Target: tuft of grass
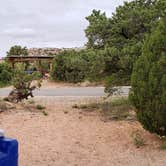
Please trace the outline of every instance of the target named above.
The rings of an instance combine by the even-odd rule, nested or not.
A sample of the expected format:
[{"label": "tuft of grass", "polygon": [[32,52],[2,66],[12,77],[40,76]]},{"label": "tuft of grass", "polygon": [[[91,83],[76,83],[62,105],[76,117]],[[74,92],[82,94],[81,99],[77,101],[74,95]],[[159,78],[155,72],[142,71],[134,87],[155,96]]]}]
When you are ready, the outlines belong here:
[{"label": "tuft of grass", "polygon": [[72,106],[72,108],[81,109],[88,111],[93,111],[100,108],[100,103],[91,103],[89,104],[84,104],[78,105],[76,104]]},{"label": "tuft of grass", "polygon": [[130,111],[132,108],[132,107],[127,98],[121,98],[113,100],[110,102],[103,103],[102,107],[101,112],[104,117],[108,117],[110,119],[119,120],[123,120],[129,117],[130,115]]},{"label": "tuft of grass", "polygon": [[78,105],[73,105],[73,108],[81,109],[87,111],[91,111],[100,110],[101,115],[108,120],[132,120],[136,118],[132,115],[131,116],[131,111],[133,108],[130,103],[128,99],[126,98],[119,98],[108,102],[108,101],[106,102],[94,103]]},{"label": "tuft of grass", "polygon": [[45,107],[41,105],[37,104],[39,105],[36,105],[36,109],[41,110],[45,109]]},{"label": "tuft of grass", "polygon": [[27,101],[29,102],[27,103],[31,104],[35,104],[35,101],[31,99]]},{"label": "tuft of grass", "polygon": [[75,104],[71,107],[77,109],[78,108],[79,110],[79,105]]},{"label": "tuft of grass", "polygon": [[132,134],[134,135],[131,137],[133,137],[133,141],[134,145],[138,148],[140,148],[140,147],[145,145],[145,141],[141,135],[140,133],[136,132]]},{"label": "tuft of grass", "polygon": [[48,113],[46,111],[42,111],[42,112],[44,116],[48,116]]}]

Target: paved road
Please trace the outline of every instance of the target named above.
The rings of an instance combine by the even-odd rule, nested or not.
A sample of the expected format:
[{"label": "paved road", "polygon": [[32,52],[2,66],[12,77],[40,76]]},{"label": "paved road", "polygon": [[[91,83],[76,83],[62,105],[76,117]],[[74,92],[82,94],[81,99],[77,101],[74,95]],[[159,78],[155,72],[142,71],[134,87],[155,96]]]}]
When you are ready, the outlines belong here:
[{"label": "paved road", "polygon": [[[62,87],[60,88],[42,88],[39,90],[35,90],[34,93],[35,96],[93,96],[91,97],[96,96],[98,97],[107,95],[104,92],[104,87],[71,87]],[[0,91],[0,96],[7,96],[11,90],[10,88],[1,88]],[[121,94],[126,96],[127,94],[128,96],[129,88],[131,87],[126,86],[124,87],[122,87],[122,91]]]}]

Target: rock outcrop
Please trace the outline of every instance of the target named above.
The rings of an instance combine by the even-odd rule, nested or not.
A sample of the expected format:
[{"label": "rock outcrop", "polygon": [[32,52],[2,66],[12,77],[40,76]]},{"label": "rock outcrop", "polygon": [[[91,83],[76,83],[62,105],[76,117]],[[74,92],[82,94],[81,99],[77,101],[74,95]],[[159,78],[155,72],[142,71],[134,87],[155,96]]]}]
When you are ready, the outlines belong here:
[{"label": "rock outcrop", "polygon": [[62,50],[58,48],[31,48],[27,50],[29,51],[28,52],[29,56],[35,56],[50,55],[56,55],[57,54]]}]

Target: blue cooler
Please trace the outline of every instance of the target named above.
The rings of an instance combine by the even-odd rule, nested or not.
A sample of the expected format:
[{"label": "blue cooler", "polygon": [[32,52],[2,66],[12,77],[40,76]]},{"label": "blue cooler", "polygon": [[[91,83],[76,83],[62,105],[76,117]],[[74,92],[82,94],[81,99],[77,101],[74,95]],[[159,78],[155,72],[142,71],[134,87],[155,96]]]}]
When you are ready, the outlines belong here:
[{"label": "blue cooler", "polygon": [[3,132],[0,131],[0,166],[18,166],[18,144],[17,140],[13,139],[5,138]]}]

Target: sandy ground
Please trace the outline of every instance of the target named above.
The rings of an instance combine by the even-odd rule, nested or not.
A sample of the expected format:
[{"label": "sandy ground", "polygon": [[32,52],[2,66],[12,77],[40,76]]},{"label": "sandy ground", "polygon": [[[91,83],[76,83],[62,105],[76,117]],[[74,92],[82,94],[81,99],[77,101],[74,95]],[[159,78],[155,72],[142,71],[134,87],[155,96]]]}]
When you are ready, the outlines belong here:
[{"label": "sandy ground", "polygon": [[[72,105],[75,103],[81,103],[90,102],[100,99],[88,98],[85,99],[81,98],[67,98],[63,97],[59,98],[53,97],[41,97],[35,99],[36,103],[41,103],[46,106],[47,117],[42,112],[30,111],[27,107],[24,111],[21,107],[14,110],[4,112],[0,114],[0,127],[6,131],[6,135],[10,137],[17,138],[19,142],[19,166],[166,166],[166,151],[158,149],[160,141],[158,137],[147,132],[142,129],[138,122],[122,121],[113,121],[105,122],[101,120],[101,118],[97,112],[84,112],[77,109],[72,109]],[[137,149],[133,143],[132,132],[138,131],[141,133],[145,140],[146,145]]]},{"label": "sandy ground", "polygon": [[[65,87],[63,88],[70,87],[102,87],[105,85],[103,84],[92,83],[88,81],[86,81],[81,83],[77,83],[73,84],[75,83],[70,83],[59,81],[54,81],[47,79],[43,79],[41,83],[42,86],[40,87],[46,89],[46,88],[50,89],[48,88],[60,88]],[[13,88],[13,86],[6,86],[8,87],[3,87],[6,88]],[[36,85],[36,81],[33,81],[33,84]]]},{"label": "sandy ground", "polygon": [[97,86],[99,87],[104,86],[102,84],[92,83],[88,81],[82,82],[83,83],[79,83],[73,84],[75,83],[68,83],[62,82],[58,81],[60,82],[56,81],[53,81],[45,79],[46,80],[42,80],[42,88],[52,88],[67,87],[97,87]]},{"label": "sandy ground", "polygon": [[76,86],[76,84],[61,82],[51,81],[46,79],[44,80],[42,80],[42,87],[45,88],[53,88],[66,87],[71,87]]}]

